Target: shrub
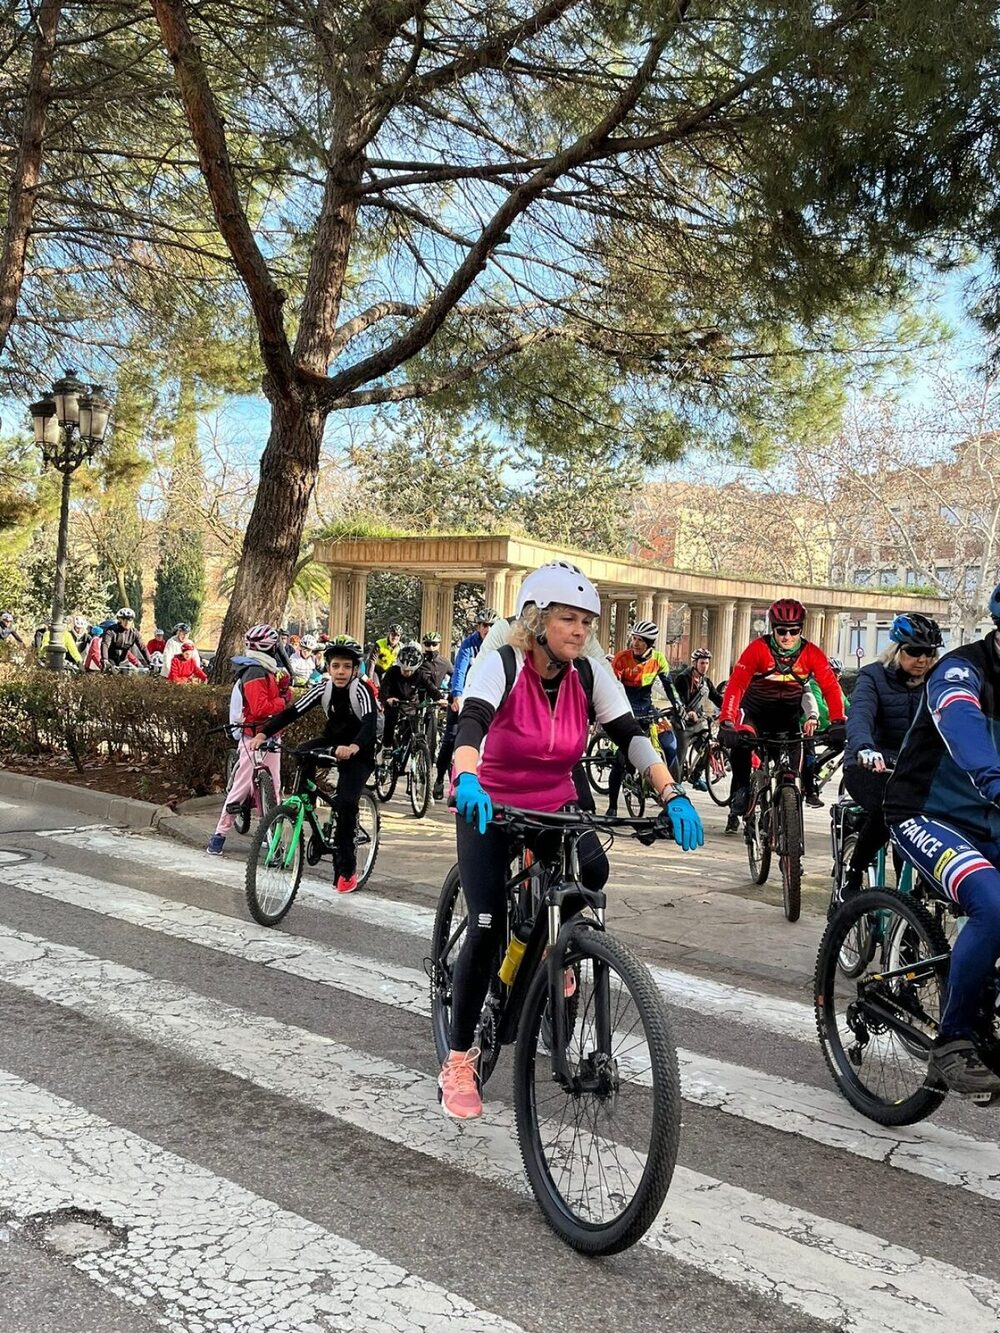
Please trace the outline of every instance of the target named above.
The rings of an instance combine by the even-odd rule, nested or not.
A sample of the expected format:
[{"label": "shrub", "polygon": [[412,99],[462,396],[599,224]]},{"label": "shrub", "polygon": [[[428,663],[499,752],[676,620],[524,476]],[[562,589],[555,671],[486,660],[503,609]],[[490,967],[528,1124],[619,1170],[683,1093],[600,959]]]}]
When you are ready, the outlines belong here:
[{"label": "shrub", "polygon": [[[78,762],[90,757],[127,757],[132,764],[169,764],[176,786],[195,796],[221,790],[230,741],[226,732],[207,733],[227,720],[231,686],[175,686],[155,677],[55,674],[43,671],[22,672],[0,665],[0,755],[62,754]],[[321,731],[323,719],[316,711],[287,729],[285,736],[285,752]],[[285,758],[286,782],[295,760]]]}]

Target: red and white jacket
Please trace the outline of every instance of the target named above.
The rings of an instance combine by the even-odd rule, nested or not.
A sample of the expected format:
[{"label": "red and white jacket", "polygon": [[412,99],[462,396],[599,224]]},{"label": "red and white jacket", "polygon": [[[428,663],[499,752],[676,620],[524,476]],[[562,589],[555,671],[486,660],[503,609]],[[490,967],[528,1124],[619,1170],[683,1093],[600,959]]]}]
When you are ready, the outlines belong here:
[{"label": "red and white jacket", "polygon": [[836,677],[823,650],[804,639],[798,651],[783,662],[775,653],[767,637],[756,640],[745,649],[733,669],[726,687],[720,714],[720,722],[741,722],[743,710],[761,706],[801,703],[808,681],[814,677],[828,706],[830,723],[845,721],[843,697]]}]

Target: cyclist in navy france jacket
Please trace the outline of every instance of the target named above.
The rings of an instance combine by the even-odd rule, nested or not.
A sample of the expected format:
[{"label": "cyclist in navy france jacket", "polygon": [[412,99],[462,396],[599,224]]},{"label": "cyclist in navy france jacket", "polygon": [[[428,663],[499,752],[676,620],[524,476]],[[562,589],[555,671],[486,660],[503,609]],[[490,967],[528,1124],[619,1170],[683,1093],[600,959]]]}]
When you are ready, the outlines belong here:
[{"label": "cyclist in navy france jacket", "polygon": [[905,737],[918,712],[928,676],[943,641],[937,622],[917,613],[906,613],[896,616],[890,630],[890,646],[879,661],[864,667],[857,678],[848,718],[843,780],[850,797],[866,812],[841,886],[844,897],[861,889],[866,870],[890,836],[882,812],[886,786]]},{"label": "cyclist in navy france jacket", "polygon": [[[997,631],[949,652],[932,669],[915,721],[906,736],[886,792],[885,815],[895,846],[942,896],[957,903],[968,919],[953,941],[948,988],[937,1040],[928,1065],[928,1077],[964,1094],[1000,1092],[1000,1077],[981,1060],[974,1042],[980,1001],[1000,953],[1000,658]],[[994,622],[1000,628],[1000,585],[989,602]]]}]

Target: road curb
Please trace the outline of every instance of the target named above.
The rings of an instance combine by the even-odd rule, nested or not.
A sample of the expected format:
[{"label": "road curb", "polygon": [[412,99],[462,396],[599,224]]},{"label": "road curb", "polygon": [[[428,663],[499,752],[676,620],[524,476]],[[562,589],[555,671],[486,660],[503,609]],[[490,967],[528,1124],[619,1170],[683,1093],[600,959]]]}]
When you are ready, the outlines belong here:
[{"label": "road curb", "polygon": [[61,806],[118,826],[147,829],[165,828],[177,817],[170,807],[118,796],[101,791],[0,769],[0,794],[44,805]]}]

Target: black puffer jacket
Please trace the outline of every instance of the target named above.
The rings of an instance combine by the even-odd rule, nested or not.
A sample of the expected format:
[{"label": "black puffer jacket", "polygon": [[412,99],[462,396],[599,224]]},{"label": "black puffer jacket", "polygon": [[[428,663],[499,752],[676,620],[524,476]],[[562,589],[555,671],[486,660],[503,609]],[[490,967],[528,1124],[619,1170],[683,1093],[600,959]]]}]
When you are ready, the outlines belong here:
[{"label": "black puffer jacket", "polygon": [[864,667],[859,674],[851,697],[847,725],[847,740],[844,761],[845,769],[857,764],[857,753],[864,748],[879,751],[890,765],[894,763],[924,694],[924,685],[910,686],[906,684],[908,677],[897,667],[887,668],[882,662],[875,662]]}]

